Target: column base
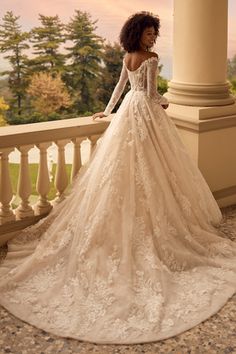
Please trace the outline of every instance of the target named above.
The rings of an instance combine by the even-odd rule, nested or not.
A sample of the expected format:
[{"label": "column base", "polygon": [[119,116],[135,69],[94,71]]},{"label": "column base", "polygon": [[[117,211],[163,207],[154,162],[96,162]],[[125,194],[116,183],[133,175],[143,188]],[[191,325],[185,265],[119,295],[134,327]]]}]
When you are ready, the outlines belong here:
[{"label": "column base", "polygon": [[16,209],[15,214],[16,212],[16,219],[19,220],[30,217],[34,216],[34,212],[32,208],[31,207],[25,208],[25,209],[20,206]]},{"label": "column base", "polygon": [[236,187],[231,187],[233,188],[225,188],[225,189],[214,192],[213,191],[213,196],[214,196],[220,208],[226,207],[232,205],[236,205]]},{"label": "column base", "polygon": [[229,92],[229,88],[230,86],[228,82],[216,84],[194,84],[182,82],[169,81],[168,86],[168,91],[165,95],[170,103],[181,105],[198,106],[206,107],[230,105],[234,104],[235,100],[233,96]]},{"label": "column base", "polygon": [[0,225],[1,225],[15,221],[16,218],[14,213],[9,212],[8,214],[4,215],[0,215]]},{"label": "column base", "polygon": [[176,125],[183,141],[192,157],[196,162],[218,203],[220,207],[236,204],[236,113],[236,104],[228,106],[212,107],[195,107],[170,104],[167,113]]},{"label": "column base", "polygon": [[42,215],[47,214],[51,211],[53,207],[52,206],[49,202],[45,203],[43,205],[39,203],[35,204],[33,208],[34,210],[34,215]]}]

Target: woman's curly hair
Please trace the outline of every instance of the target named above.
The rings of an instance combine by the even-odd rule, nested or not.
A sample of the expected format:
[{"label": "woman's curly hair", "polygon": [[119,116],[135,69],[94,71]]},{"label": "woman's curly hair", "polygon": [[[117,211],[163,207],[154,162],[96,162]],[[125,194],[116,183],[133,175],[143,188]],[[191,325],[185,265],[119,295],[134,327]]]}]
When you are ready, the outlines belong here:
[{"label": "woman's curly hair", "polygon": [[142,34],[145,29],[150,27],[154,27],[157,36],[159,35],[160,21],[158,17],[148,12],[143,11],[135,14],[128,18],[128,19],[123,26],[120,33],[120,42],[123,48],[128,52],[132,52],[136,51],[140,49],[140,41]]}]

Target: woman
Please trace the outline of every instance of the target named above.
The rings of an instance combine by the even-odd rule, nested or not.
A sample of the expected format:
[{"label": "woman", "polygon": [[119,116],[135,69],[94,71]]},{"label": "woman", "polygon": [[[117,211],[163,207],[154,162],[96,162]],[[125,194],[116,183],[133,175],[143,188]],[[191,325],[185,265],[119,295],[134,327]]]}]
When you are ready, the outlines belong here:
[{"label": "woman", "polygon": [[4,307],[23,320],[54,334],[99,343],[141,343],[168,338],[189,329],[217,312],[236,291],[236,244],[220,236],[219,226],[221,219],[221,213],[202,175],[187,153],[173,124],[164,111],[169,103],[156,92],[156,80],[158,68],[158,56],[150,51],[159,32],[159,19],[145,12],[134,15],[126,22],[121,32],[121,43],[127,52],[124,59],[120,79],[104,112],[95,114],[94,119],[108,115],[113,109],[129,79],[131,87],[93,155],[89,164],[80,174],[74,183],[70,194],[45,220],[25,230],[9,244],[9,253],[1,267],[0,302]]}]

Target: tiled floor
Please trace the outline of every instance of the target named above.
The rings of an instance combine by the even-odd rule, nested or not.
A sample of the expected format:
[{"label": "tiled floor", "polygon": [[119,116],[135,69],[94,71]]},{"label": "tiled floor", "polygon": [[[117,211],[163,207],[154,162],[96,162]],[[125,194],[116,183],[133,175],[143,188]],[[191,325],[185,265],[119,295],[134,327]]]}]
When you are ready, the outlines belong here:
[{"label": "tiled floor", "polygon": [[[99,345],[77,341],[75,340],[56,337],[21,321],[17,319],[2,308],[0,308],[0,354],[8,353],[15,354],[55,354],[59,353],[66,354],[72,353],[85,354],[95,353],[100,354],[113,354],[117,353],[122,354],[126,353],[131,354],[155,354],[167,354],[171,353],[178,354],[223,354],[236,353],[236,293],[219,312],[204,322],[190,330],[175,337],[166,340],[148,344],[130,345]],[[225,229],[226,237],[236,240],[236,206],[223,210],[225,217]],[[4,249],[0,253],[1,258],[4,254]]]}]

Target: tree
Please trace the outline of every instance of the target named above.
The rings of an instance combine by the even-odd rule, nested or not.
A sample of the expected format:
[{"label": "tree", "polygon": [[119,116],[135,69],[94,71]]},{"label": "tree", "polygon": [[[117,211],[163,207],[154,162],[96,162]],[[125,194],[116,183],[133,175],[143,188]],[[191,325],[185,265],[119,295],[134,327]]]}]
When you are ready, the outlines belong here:
[{"label": "tree", "polygon": [[231,90],[232,94],[236,96],[236,78],[235,78],[231,80]]},{"label": "tree", "polygon": [[162,76],[160,74],[162,70],[163,66],[163,64],[160,64],[158,67],[159,71],[158,80],[157,78],[158,88],[158,92],[162,95],[167,92],[168,88],[168,80],[167,80]]},{"label": "tree", "polygon": [[6,125],[7,123],[5,118],[3,114],[5,110],[6,112],[9,108],[9,107],[5,102],[3,97],[0,97],[0,127]]},{"label": "tree", "polygon": [[4,98],[8,103],[12,98],[12,94],[9,88],[8,79],[6,76],[5,78],[1,78],[0,81],[0,96],[4,97]]},{"label": "tree", "polygon": [[236,95],[236,54],[235,54],[232,59],[228,59],[228,78],[231,84],[230,90],[232,94]]},{"label": "tree", "polygon": [[63,107],[69,107],[72,103],[69,95],[64,83],[61,79],[60,74],[57,74],[53,77],[50,73],[46,73],[40,72],[42,73],[37,73],[32,76],[31,82],[27,91],[31,97],[33,102],[33,106],[35,107],[36,111],[46,116],[57,111]]},{"label": "tree", "polygon": [[236,54],[235,54],[232,59],[228,59],[228,76],[229,80],[234,79],[232,78],[236,78]]},{"label": "tree", "polygon": [[39,18],[41,26],[33,28],[31,31],[31,38],[30,40],[33,44],[33,54],[37,55],[33,59],[29,60],[29,65],[31,68],[31,72],[46,71],[53,73],[58,72],[62,72],[64,69],[65,56],[60,53],[60,48],[61,44],[65,42],[65,37],[63,33],[64,27],[60,20],[58,16],[45,16],[40,13]]},{"label": "tree", "polygon": [[74,103],[73,107],[76,113],[81,114],[92,112],[96,109],[97,100],[96,99],[96,90],[99,76],[101,70],[100,65],[102,53],[102,45],[103,41],[102,38],[95,34],[96,27],[95,25],[96,21],[92,21],[90,15],[87,13],[76,10],[73,18],[72,18],[67,26],[67,34],[66,38],[73,44],[71,46],[66,48],[68,52],[67,57],[69,61],[67,68],[65,79],[67,84],[72,92],[74,97]]},{"label": "tree", "polygon": [[21,115],[22,109],[22,100],[25,96],[25,92],[27,84],[26,75],[25,77],[26,69],[26,63],[27,57],[24,53],[25,50],[29,48],[27,41],[30,35],[26,32],[22,32],[21,27],[18,22],[20,16],[14,16],[12,11],[8,11],[3,18],[3,22],[0,26],[0,51],[3,53],[10,53],[3,57],[8,60],[11,66],[11,70],[7,70],[1,73],[1,75],[8,75],[9,86],[12,92],[13,96],[13,101],[12,99],[13,107],[17,104],[17,111],[18,115]]},{"label": "tree", "polygon": [[101,77],[100,84],[97,90],[97,95],[99,99],[103,104],[102,110],[108,102],[110,98],[114,88],[117,83],[118,82],[122,66],[122,61],[125,53],[121,46],[117,43],[111,44],[109,43],[104,46],[104,50],[102,58],[104,65],[101,70]]}]

